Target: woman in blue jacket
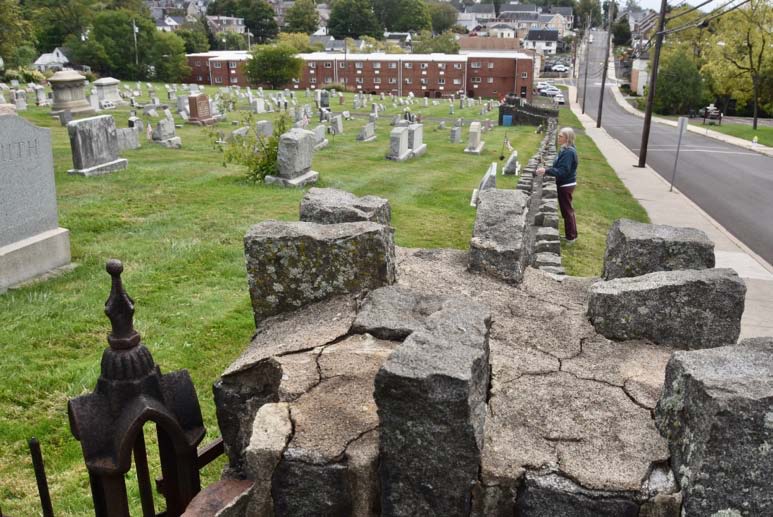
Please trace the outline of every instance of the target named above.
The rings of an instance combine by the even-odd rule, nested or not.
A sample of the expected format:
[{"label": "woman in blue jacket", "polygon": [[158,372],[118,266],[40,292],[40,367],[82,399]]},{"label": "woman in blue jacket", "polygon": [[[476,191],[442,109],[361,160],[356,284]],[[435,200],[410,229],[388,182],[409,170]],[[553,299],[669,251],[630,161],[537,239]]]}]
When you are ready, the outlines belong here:
[{"label": "woman in blue jacket", "polygon": [[577,238],[577,230],[574,210],[572,204],[572,198],[576,183],[576,172],[578,164],[578,158],[575,146],[575,134],[571,128],[565,127],[558,132],[558,143],[560,150],[551,168],[540,167],[535,171],[539,177],[545,174],[556,177],[559,206],[565,226],[565,235],[568,245],[573,245]]}]

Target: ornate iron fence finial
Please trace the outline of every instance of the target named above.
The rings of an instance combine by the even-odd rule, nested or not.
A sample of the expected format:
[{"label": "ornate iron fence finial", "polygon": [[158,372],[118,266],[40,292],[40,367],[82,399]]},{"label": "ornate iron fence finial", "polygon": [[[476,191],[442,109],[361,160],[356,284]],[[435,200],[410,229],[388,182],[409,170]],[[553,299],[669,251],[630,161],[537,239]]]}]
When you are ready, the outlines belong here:
[{"label": "ornate iron fence finial", "polygon": [[120,274],[124,271],[122,261],[115,259],[110,259],[106,265],[106,269],[112,278],[112,285],[110,294],[105,304],[105,313],[112,323],[112,331],[108,336],[108,342],[113,349],[130,349],[140,344],[140,336],[133,327],[134,301],[124,290]]}]

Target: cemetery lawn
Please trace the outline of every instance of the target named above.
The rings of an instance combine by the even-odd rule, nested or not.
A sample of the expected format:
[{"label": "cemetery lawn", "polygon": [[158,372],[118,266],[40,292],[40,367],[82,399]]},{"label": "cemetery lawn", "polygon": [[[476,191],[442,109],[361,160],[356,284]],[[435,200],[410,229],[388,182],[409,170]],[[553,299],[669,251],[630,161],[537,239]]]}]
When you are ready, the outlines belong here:
[{"label": "cemetery lawn", "polygon": [[[130,161],[128,170],[105,176],[88,178],[66,175],[72,165],[67,131],[48,115],[49,109],[32,107],[22,115],[38,126],[51,127],[60,225],[70,231],[73,262],[79,266],[71,272],[0,295],[0,506],[7,514],[21,516],[37,514],[39,506],[26,440],[35,435],[41,442],[56,515],[93,515],[86,471],[79,443],[70,434],[66,410],[68,398],[93,391],[110,324],[102,311],[111,284],[103,266],[110,257],[124,261],[124,285],[136,304],[135,325],[163,373],[187,368],[196,386],[208,433],[205,444],[218,436],[211,386],[226,366],[242,352],[254,331],[244,265],[242,238],[251,225],[267,219],[298,220],[298,205],[305,191],[247,184],[241,166],[223,166],[222,154],[213,148],[207,129],[187,125],[177,131],[184,145],[179,151],[144,143],[141,149],[122,153]],[[424,138],[429,150],[423,157],[400,163],[384,160],[389,144],[389,117],[382,117],[377,124],[377,140],[366,144],[354,141],[370,107],[344,123],[345,135],[329,136],[330,146],[314,154],[313,169],[321,173],[320,187],[332,187],[389,198],[392,208],[398,246],[468,248],[476,211],[469,206],[470,195],[491,162],[498,161],[506,133],[524,165],[541,140],[532,127],[499,128],[482,135],[487,144],[481,157],[463,153],[470,120],[480,120],[479,107],[459,109],[450,117],[445,103],[427,108],[414,105],[414,112],[445,118],[448,129],[456,116],[465,118],[464,144],[449,144],[449,130],[436,130],[437,120],[425,120]],[[565,266],[571,275],[599,275],[606,233],[614,218],[647,219],[587,136],[578,136],[581,163],[576,202],[581,241],[565,253]],[[223,459],[203,470],[203,485],[218,479]],[[215,128],[228,133],[245,113],[235,112]],[[135,475],[130,471],[129,487],[135,514],[140,514]],[[112,111],[118,127],[127,127],[128,107]],[[498,176],[498,188],[514,188],[517,178]],[[561,112],[562,125],[579,126],[567,109]],[[150,446],[151,476],[159,476],[158,460]],[[343,107],[332,101],[334,112],[352,108],[351,94]],[[400,112],[388,103],[388,113]],[[299,104],[307,102],[300,91]],[[486,116],[496,120],[495,111]]]}]

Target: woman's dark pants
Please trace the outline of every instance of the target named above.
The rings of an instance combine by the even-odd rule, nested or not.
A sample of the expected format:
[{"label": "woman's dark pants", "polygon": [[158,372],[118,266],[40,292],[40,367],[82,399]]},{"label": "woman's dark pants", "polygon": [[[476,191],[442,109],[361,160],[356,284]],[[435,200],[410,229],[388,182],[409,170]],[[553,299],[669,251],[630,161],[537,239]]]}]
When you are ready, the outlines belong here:
[{"label": "woman's dark pants", "polygon": [[558,198],[560,211],[565,224],[565,236],[567,240],[573,240],[577,238],[577,230],[574,210],[572,206],[572,198],[575,186],[571,186],[567,187],[558,187]]}]

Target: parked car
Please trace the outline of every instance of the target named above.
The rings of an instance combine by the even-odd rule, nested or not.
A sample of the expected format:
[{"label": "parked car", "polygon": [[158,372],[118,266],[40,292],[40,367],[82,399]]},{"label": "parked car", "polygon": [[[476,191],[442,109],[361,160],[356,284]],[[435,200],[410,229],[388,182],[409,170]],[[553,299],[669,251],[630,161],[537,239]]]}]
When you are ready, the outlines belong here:
[{"label": "parked car", "polygon": [[556,102],[560,105],[564,105],[565,103],[565,99],[563,95],[564,94],[557,94],[554,98]]},{"label": "parked car", "polygon": [[552,67],[551,70],[555,72],[566,72],[569,70],[566,66],[561,64],[557,64]]},{"label": "parked car", "polygon": [[554,86],[550,83],[542,81],[541,81],[537,83],[536,88],[539,92],[540,91],[544,89],[553,87]]},{"label": "parked car", "polygon": [[562,92],[560,89],[553,87],[549,88],[547,88],[542,90],[540,93],[544,96],[554,97],[557,95],[562,94]]},{"label": "parked car", "polygon": [[721,113],[719,109],[713,106],[701,108],[698,111],[698,116],[710,119],[717,119],[721,118]]}]

